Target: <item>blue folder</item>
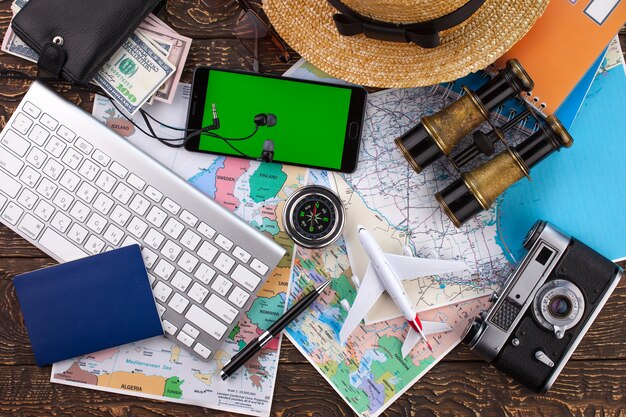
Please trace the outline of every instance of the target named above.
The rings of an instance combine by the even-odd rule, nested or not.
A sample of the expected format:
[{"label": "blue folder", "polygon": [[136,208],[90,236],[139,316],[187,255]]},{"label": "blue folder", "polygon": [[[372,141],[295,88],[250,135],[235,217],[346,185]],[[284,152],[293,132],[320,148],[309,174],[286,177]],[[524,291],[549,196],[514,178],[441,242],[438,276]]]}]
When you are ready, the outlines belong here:
[{"label": "blue folder", "polygon": [[163,334],[160,321],[139,246],[134,245],[94,256],[16,276],[13,281],[37,364],[41,366],[139,340]]}]

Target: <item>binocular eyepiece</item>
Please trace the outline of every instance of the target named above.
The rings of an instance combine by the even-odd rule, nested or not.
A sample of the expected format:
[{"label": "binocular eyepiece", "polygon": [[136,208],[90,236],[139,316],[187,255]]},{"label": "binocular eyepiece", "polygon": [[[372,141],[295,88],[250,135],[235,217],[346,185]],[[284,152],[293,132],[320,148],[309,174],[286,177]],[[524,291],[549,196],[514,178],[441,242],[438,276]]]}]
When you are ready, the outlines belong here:
[{"label": "binocular eyepiece", "polygon": [[490,118],[490,112],[502,102],[514,96],[533,89],[534,83],[519,62],[514,59],[510,59],[505,68],[499,71],[497,75],[475,92],[463,86],[465,94],[458,100],[438,113],[423,117],[420,123],[395,141],[402,154],[413,168],[418,173],[441,157],[450,155],[457,144]]}]

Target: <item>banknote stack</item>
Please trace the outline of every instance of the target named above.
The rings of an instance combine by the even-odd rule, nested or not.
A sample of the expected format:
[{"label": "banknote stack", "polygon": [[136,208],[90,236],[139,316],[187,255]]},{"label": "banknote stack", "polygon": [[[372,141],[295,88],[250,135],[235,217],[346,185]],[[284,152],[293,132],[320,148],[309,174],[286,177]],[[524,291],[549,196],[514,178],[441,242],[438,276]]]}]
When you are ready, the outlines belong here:
[{"label": "banknote stack", "polygon": [[[175,95],[191,45],[192,39],[180,35],[151,13],[146,19],[102,67],[91,82],[101,88],[130,114],[134,114],[146,103],[150,103],[155,100],[170,103],[174,100]],[[35,62],[39,61],[37,53],[29,47],[14,33],[9,25],[1,47],[2,51]],[[29,0],[15,0],[11,6],[14,15],[22,9]]]}]

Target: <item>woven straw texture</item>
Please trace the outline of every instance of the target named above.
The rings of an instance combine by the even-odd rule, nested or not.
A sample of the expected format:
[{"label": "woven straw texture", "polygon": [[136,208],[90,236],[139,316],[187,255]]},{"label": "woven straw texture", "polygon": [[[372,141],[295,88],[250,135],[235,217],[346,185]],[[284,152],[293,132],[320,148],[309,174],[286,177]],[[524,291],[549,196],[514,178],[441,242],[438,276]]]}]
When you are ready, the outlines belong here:
[{"label": "woven straw texture", "polygon": [[[432,49],[422,48],[414,44],[389,42],[369,39],[362,35],[347,37],[339,35],[331,17],[337,11],[324,0],[264,0],[263,7],[275,28],[290,46],[311,63],[331,75],[359,85],[388,88],[398,88],[422,86],[455,80],[477,70],[485,68],[503,54],[525,35],[546,8],[549,0],[488,0],[464,23],[441,33],[441,45]],[[379,5],[383,2],[401,4],[417,2],[417,0],[358,0],[360,10],[366,10],[366,3]],[[429,2],[447,5],[449,1]],[[385,19],[372,15],[377,21]]]}]

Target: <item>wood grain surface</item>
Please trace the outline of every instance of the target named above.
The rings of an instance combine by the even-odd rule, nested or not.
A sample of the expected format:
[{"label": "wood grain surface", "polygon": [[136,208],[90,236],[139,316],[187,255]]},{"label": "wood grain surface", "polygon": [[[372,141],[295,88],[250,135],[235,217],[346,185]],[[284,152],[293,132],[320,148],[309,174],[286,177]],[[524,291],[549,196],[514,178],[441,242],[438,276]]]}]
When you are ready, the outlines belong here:
[{"label": "wood grain surface", "polygon": [[[477,359],[463,345],[457,348],[388,409],[386,416],[587,416],[626,417],[626,333],[623,329],[626,312],[626,280],[623,280],[578,348],[548,395],[538,396],[521,387],[498,371]],[[0,224],[0,416],[219,416],[229,416],[233,414],[201,408],[107,393],[50,383],[50,367],[36,367],[11,280],[17,274],[54,264],[53,260]],[[175,30],[194,39],[183,80],[190,81],[193,68],[202,64],[235,69],[252,69],[253,59],[232,34],[240,11],[232,4],[219,9],[210,9],[211,0],[169,0],[159,16]],[[275,416],[351,416],[352,411],[330,386],[294,347],[284,338],[272,410]],[[0,126],[3,127],[29,86],[29,82],[0,79]],[[90,112],[93,102],[89,94],[61,85],[59,89],[63,95]],[[17,58],[0,52],[0,66],[36,74],[36,66]],[[265,72],[280,74],[291,65],[274,61],[274,57],[263,55],[260,68]],[[0,0],[0,29],[3,34],[11,19],[10,1]],[[626,37],[626,31],[622,30],[622,42]]]}]

